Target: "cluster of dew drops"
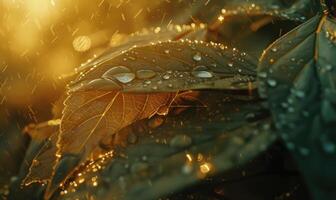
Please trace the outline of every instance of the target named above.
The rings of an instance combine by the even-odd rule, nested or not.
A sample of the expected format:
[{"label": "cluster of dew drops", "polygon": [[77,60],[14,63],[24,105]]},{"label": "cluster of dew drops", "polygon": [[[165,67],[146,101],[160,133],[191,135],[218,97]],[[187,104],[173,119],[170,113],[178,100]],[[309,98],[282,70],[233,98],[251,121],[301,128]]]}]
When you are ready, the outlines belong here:
[{"label": "cluster of dew drops", "polygon": [[[121,89],[120,83],[124,86],[132,86],[132,82],[135,80],[143,80],[143,87],[147,87],[152,84],[151,89],[156,91],[163,82],[164,81],[169,81],[172,77],[176,78],[180,78],[186,81],[186,84],[192,84],[202,80],[215,80],[219,78],[218,75],[206,66],[202,64],[196,64],[201,62],[204,56],[206,57],[207,55],[196,50],[195,44],[201,44],[213,47],[218,50],[218,55],[223,56],[222,51],[229,51],[228,55],[233,61],[227,62],[227,66],[231,71],[235,71],[235,77],[237,81],[246,82],[250,82],[254,81],[254,76],[243,76],[244,72],[242,68],[234,66],[234,60],[244,63],[246,59],[243,58],[247,56],[245,52],[240,52],[235,48],[229,49],[226,45],[211,42],[207,43],[202,41],[183,39],[176,42],[169,41],[167,42],[162,42],[152,43],[150,44],[156,47],[165,47],[164,44],[171,43],[178,44],[176,51],[182,51],[184,44],[190,45],[190,46],[195,52],[191,58],[195,64],[191,69],[179,71],[175,71],[167,69],[165,72],[155,71],[151,69],[140,69],[134,72],[130,68],[123,65],[112,66],[99,78],[85,82],[81,82],[89,72],[100,66],[95,64],[88,72],[80,74],[79,80],[79,84],[72,88],[72,92],[89,88],[93,88],[98,85],[110,85],[111,89]],[[122,56],[124,56],[123,61],[127,62],[127,58],[135,62],[136,58],[128,54],[136,54],[138,53],[134,50],[135,46],[129,50],[123,52]],[[151,79],[160,76],[160,80],[155,84],[153,84]],[[171,52],[171,49],[166,49],[162,52],[169,56]],[[169,88],[174,88],[173,80],[166,85]],[[217,67],[218,63],[212,63],[211,66],[212,69]],[[152,59],[153,65],[155,65],[156,60]]]}]

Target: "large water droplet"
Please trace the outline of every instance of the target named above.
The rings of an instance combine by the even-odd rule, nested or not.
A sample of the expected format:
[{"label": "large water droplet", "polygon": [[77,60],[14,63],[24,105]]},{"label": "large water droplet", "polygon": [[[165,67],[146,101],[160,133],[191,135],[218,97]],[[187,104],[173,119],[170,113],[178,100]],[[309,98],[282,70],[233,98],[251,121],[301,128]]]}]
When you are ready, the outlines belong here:
[{"label": "large water droplet", "polygon": [[202,65],[195,67],[192,73],[193,76],[200,78],[212,78],[213,76],[213,74],[211,72],[207,71],[209,69],[205,66]]},{"label": "large water droplet", "polygon": [[116,66],[114,67],[113,67],[106,71],[102,76],[102,78],[112,80],[114,79],[114,75],[116,74],[127,73],[131,72],[130,69],[126,68],[128,67],[122,66]]},{"label": "large water droplet", "polygon": [[152,78],[156,76],[156,72],[152,70],[138,70],[136,73],[137,78],[142,79],[147,79]]},{"label": "large water droplet", "polygon": [[115,74],[112,76],[120,82],[123,83],[128,83],[135,79],[135,74],[133,73],[122,73],[118,74]]}]

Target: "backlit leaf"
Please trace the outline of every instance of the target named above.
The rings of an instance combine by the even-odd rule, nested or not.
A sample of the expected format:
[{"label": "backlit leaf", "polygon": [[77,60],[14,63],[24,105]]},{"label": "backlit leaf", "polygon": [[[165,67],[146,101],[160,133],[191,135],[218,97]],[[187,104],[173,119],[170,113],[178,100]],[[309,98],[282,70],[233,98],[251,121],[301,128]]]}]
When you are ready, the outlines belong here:
[{"label": "backlit leaf", "polygon": [[267,110],[263,107],[262,102],[255,97],[246,95],[229,95],[219,91],[200,92],[199,100],[203,106],[197,106],[197,104],[180,114],[176,115],[173,109],[161,126],[154,129],[148,128],[143,132],[136,126],[128,132],[126,149],[114,147],[114,151],[110,152],[81,168],[73,175],[74,179],[66,184],[61,191],[63,198],[82,198],[84,194],[100,199],[156,199],[202,180],[208,176],[217,174],[242,164],[248,161],[264,150],[274,141],[275,137],[271,133],[272,129],[269,123],[269,116]]},{"label": "backlit leaf", "polygon": [[87,62],[82,64],[81,66],[77,68],[77,72],[84,72],[95,66],[107,61],[119,55],[124,51],[136,46],[143,46],[148,45],[152,43],[162,42],[170,40],[174,41],[179,39],[186,38],[194,40],[204,40],[206,36],[207,32],[207,26],[204,24],[195,25],[197,24],[190,25],[170,25],[166,27],[157,27],[146,29],[141,30],[143,31],[136,32],[126,36],[118,34],[114,34],[111,39],[112,43],[110,48],[96,58]]},{"label": "backlit leaf", "polygon": [[74,82],[70,84],[70,91],[106,90],[119,89],[128,92],[168,92],[181,90],[210,88],[213,89],[241,89],[254,88],[255,67],[257,62],[255,58],[251,57],[245,53],[221,44],[201,42],[197,41],[184,40],[175,42],[165,42],[132,49],[118,56],[104,62],[92,69],[87,73],[82,75]]}]

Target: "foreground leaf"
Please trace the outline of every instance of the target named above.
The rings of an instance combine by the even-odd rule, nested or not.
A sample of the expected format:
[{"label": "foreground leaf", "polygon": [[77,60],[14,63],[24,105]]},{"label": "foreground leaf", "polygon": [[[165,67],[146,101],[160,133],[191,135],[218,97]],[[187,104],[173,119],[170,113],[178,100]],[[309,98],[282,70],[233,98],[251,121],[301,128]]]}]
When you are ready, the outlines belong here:
[{"label": "foreground leaf", "polygon": [[[253,89],[253,83],[255,72],[255,60],[234,49],[229,49],[223,45],[200,42],[182,41],[180,42],[170,42],[136,48],[103,63],[94,68],[70,85],[69,96],[65,102],[65,107],[60,128],[60,133],[57,145],[59,149],[57,153],[59,159],[56,166],[52,181],[47,189],[46,196],[50,195],[57,186],[66,180],[68,175],[81,163],[91,157],[95,158],[95,151],[99,146],[99,142],[106,137],[116,134],[120,130],[138,120],[149,118],[155,114],[167,114],[171,104],[177,96],[177,92],[181,90],[210,88],[215,89],[240,89],[249,90]],[[59,171],[67,165],[67,171],[59,175]],[[131,91],[142,92],[141,94],[125,93]],[[153,92],[144,94],[143,92]]]},{"label": "foreground leaf", "polygon": [[255,58],[251,57],[245,53],[221,44],[183,40],[176,42],[165,42],[132,49],[119,56],[109,59],[92,69],[87,73],[81,76],[74,82],[70,84],[70,91],[74,92],[78,91],[101,90],[122,90],[128,92],[168,92],[182,90],[210,88],[213,89],[254,89],[254,80],[257,62]]},{"label": "foreground leaf", "polygon": [[90,60],[82,65],[76,69],[77,73],[80,72],[84,73],[88,70],[96,65],[99,65],[111,59],[134,47],[139,47],[148,45],[152,43],[164,42],[169,40],[174,41],[182,39],[200,40],[204,40],[206,38],[207,30],[207,26],[204,24],[195,25],[197,24],[190,25],[170,25],[166,27],[157,27],[146,29],[141,30],[143,31],[136,32],[129,35],[114,34],[111,39],[112,43],[110,48],[96,58]]},{"label": "foreground leaf", "polygon": [[141,94],[137,95],[131,94],[125,94],[119,91],[91,92],[81,92],[72,94],[65,100],[65,107],[60,128],[59,138],[57,142],[58,149],[57,154],[60,159],[56,161],[55,172],[57,172],[64,167],[64,162],[68,164],[68,155],[73,155],[77,157],[74,161],[71,160],[68,173],[64,173],[59,176],[53,177],[53,182],[47,189],[46,195],[53,191],[54,183],[62,182],[76,166],[92,156],[94,157],[94,150],[99,147],[99,142],[107,136],[113,135],[121,129],[140,119],[149,118],[160,111],[161,107],[168,107],[177,95],[176,93]]},{"label": "foreground leaf", "polygon": [[126,149],[114,146],[114,150],[80,168],[66,184],[60,192],[63,198],[82,198],[86,195],[99,199],[155,199],[176,191],[202,180],[208,176],[217,174],[242,164],[248,161],[264,150],[276,139],[272,134],[267,111],[262,107],[262,101],[250,96],[228,95],[219,91],[210,91],[201,93],[199,99],[207,107],[198,107],[197,104],[181,114],[173,115],[174,111],[168,116],[163,125],[155,129],[148,129],[144,132],[136,126],[128,132]]},{"label": "foreground leaf", "polygon": [[271,110],[279,133],[295,157],[316,199],[333,199],[336,195],[334,189],[336,177],[335,169],[336,167],[336,140],[335,136],[336,114],[335,106],[336,92],[335,87],[336,83],[335,66],[335,58],[336,54],[335,37],[336,24],[334,19],[324,15],[314,17],[306,23],[300,26],[277,41],[268,48],[262,58],[260,63],[259,74],[260,79],[259,88],[261,95],[268,98]]}]

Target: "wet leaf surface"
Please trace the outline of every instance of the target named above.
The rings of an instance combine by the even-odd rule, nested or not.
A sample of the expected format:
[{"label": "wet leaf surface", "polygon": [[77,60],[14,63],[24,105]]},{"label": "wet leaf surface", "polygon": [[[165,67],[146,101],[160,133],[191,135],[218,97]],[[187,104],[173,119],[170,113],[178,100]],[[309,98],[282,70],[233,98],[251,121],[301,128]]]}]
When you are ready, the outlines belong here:
[{"label": "wet leaf surface", "polygon": [[230,95],[220,92],[201,92],[199,99],[205,102],[206,107],[192,107],[178,115],[170,114],[163,124],[156,128],[140,129],[136,126],[127,131],[126,146],[117,146],[96,160],[78,170],[60,193],[66,198],[79,198],[83,195],[91,195],[98,198],[151,199],[173,192],[204,179],[209,175],[217,174],[248,161],[267,148],[274,140],[269,122],[268,114],[263,107],[262,102],[255,97],[244,95]]},{"label": "wet leaf surface", "polygon": [[239,89],[255,88],[254,83],[256,72],[256,59],[240,51],[235,48],[231,48],[222,44],[185,40],[174,42],[166,42],[132,49],[119,56],[110,59],[93,68],[88,72],[82,75],[75,81],[70,84],[70,91],[105,90],[121,89],[126,92],[167,92],[180,90],[197,89],[226,89],[231,90]]},{"label": "wet leaf surface", "polygon": [[289,33],[277,41],[267,49],[260,62],[259,74],[260,80],[259,89],[262,96],[267,97],[269,102],[276,126],[280,135],[286,143],[287,147],[294,155],[316,199],[331,199],[336,195],[332,189],[336,175],[333,170],[336,166],[336,142],[334,133],[336,116],[335,107],[335,85],[334,60],[336,53],[335,41],[334,40],[335,21],[327,16],[316,16],[304,24]]},{"label": "wet leaf surface", "polygon": [[174,41],[182,39],[201,40],[205,40],[207,33],[207,26],[204,24],[194,24],[190,25],[169,25],[166,27],[155,27],[147,29],[145,27],[143,30],[133,33],[129,35],[115,34],[111,37],[110,48],[96,58],[88,60],[88,61],[77,68],[77,72],[84,72],[95,66],[107,61],[111,59],[134,47],[139,47],[148,45],[152,43],[164,42],[170,40]]}]

